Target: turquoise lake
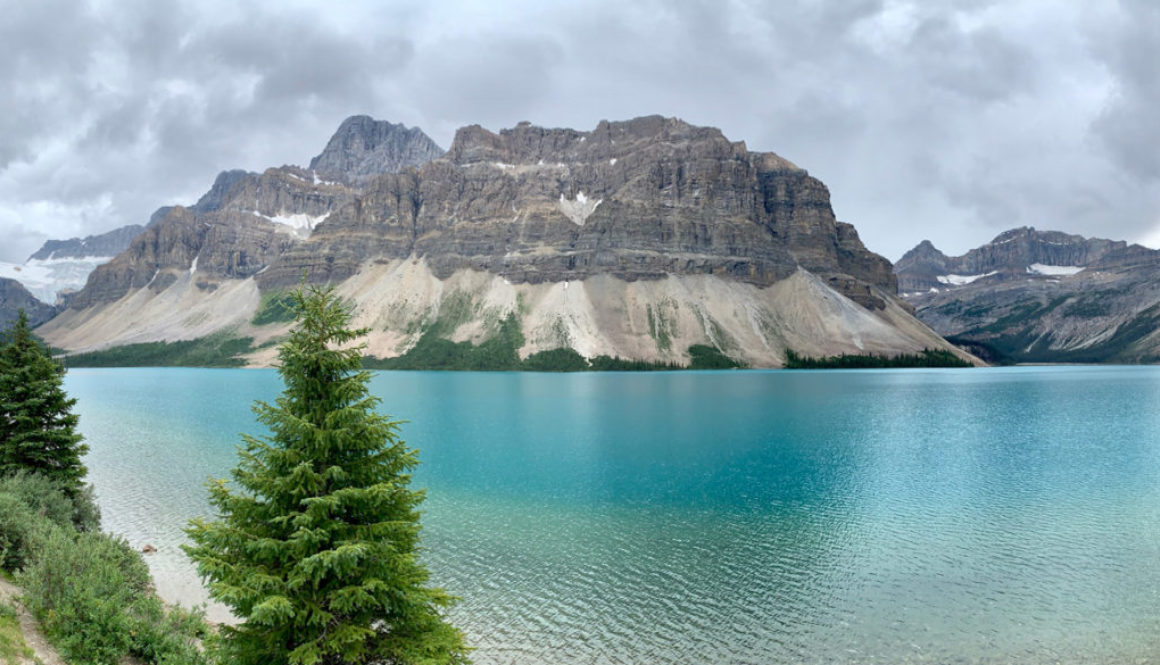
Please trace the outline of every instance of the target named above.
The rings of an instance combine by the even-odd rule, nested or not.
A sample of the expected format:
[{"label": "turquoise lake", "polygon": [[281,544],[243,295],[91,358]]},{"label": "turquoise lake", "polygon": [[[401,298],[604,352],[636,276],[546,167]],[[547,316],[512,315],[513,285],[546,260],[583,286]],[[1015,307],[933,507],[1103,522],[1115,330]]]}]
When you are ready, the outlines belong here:
[{"label": "turquoise lake", "polygon": [[[425,487],[424,556],[436,583],[462,598],[451,617],[468,635],[478,664],[1033,663],[1160,663],[1160,367],[1022,367],[972,370],[779,371],[571,374],[382,372],[371,383],[386,413],[403,420],[402,437],[422,454],[415,485]],[[91,451],[86,459],[108,530],[161,550],[148,558],[160,593],[169,600],[200,602],[205,595],[179,548],[187,519],[208,513],[203,482],[229,474],[241,433],[262,434],[249,409],[255,399],[273,400],[282,386],[274,370],[74,369],[65,377]]]}]

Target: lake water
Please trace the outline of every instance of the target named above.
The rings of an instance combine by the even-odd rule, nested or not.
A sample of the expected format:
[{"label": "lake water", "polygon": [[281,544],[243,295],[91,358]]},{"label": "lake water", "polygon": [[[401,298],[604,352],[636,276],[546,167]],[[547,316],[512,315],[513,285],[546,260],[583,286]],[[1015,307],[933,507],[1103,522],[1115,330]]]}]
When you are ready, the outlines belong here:
[{"label": "lake water", "polygon": [[[1160,663],[1160,368],[1028,367],[978,370],[794,371],[627,374],[379,373],[371,383],[387,414],[408,420],[401,433],[422,454],[416,484],[429,489],[423,518],[425,559],[437,583],[463,599],[451,616],[468,634],[477,664],[706,663]],[[208,512],[203,481],[228,474],[242,433],[262,434],[249,409],[253,399],[273,400],[281,386],[274,371],[174,369],[73,369],[65,378],[91,451],[86,459],[108,530],[161,550],[148,558],[164,598],[189,602],[205,596],[178,547],[186,520]]]}]

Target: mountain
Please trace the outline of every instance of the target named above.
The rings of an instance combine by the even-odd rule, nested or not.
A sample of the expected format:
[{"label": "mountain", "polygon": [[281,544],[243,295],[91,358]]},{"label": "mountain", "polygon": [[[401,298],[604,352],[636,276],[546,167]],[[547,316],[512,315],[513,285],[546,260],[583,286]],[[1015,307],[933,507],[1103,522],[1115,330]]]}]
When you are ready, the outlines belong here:
[{"label": "mountain", "polygon": [[377,121],[367,116],[353,116],[342,123],[321,154],[311,160],[309,167],[323,178],[346,183],[355,183],[365,181],[379,174],[397,172],[408,166],[418,166],[442,156],[444,152],[438,145],[419,129],[383,121]]},{"label": "mountain", "polygon": [[103,234],[65,240],[49,240],[23,264],[0,263],[0,277],[18,281],[39,300],[50,305],[57,303],[84,286],[88,276],[97,266],[108,261],[127,247],[132,239],[144,229],[139,225],[128,225]]},{"label": "mountain", "polygon": [[28,316],[30,325],[35,326],[48,320],[57,312],[53,306],[46,304],[34,296],[18,280],[0,277],[0,332],[10,327],[17,317],[19,310],[23,309]]},{"label": "mountain", "polygon": [[1160,359],[1160,252],[1124,242],[1025,228],[1006,231],[990,242],[959,257],[948,257],[925,240],[900,259],[894,268],[903,297],[914,306],[919,318],[943,335],[997,361],[1022,362],[1153,362]]},{"label": "mountain", "polygon": [[[333,283],[356,309],[355,324],[369,328],[368,353],[387,358],[441,344],[483,344],[501,338],[517,346],[520,356],[567,347],[588,358],[600,355],[685,364],[694,345],[705,345],[753,367],[781,366],[787,348],[808,356],[847,353],[895,354],[949,346],[913,316],[896,294],[896,281],[889,261],[865,249],[853,226],[835,220],[826,186],[789,161],[726,139],[718,129],[693,126],[676,119],[652,116],[621,122],[602,122],[592,131],[540,128],[527,123],[495,133],[476,126],[461,128],[446,154],[418,131],[359,117],[345,121],[309,170],[289,166],[219,178],[209,206],[175,207],[153,221],[125,252],[95,271],[65,312],[39,330],[56,346],[78,351],[146,341],[193,339],[213,334],[251,337],[260,345],[286,331],[287,323],[276,321],[278,295],[305,279]],[[256,364],[270,363],[272,351],[264,349],[249,358]]]}]

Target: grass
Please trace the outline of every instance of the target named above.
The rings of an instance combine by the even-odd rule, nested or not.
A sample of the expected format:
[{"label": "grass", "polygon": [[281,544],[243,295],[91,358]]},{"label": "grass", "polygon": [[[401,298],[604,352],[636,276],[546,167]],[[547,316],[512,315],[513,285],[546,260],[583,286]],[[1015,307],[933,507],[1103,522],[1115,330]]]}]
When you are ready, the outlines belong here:
[{"label": "grass", "polygon": [[941,350],[924,349],[921,353],[892,356],[849,354],[817,358],[802,356],[791,350],[786,351],[785,369],[853,369],[938,367],[947,368],[972,367],[971,364],[959,358],[949,351]]},{"label": "grass", "polygon": [[26,645],[20,628],[18,616],[14,607],[8,604],[0,604],[0,661],[6,665],[15,665],[21,658],[31,660],[34,656],[32,649]]}]

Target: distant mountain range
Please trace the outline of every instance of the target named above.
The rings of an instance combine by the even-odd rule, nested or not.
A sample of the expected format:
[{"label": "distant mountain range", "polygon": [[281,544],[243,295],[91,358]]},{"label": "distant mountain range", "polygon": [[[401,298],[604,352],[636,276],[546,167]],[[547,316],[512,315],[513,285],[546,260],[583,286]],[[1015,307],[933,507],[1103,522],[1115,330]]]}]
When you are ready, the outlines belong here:
[{"label": "distant mountain range", "polygon": [[65,240],[49,240],[23,264],[0,263],[0,328],[14,320],[19,309],[25,309],[33,325],[37,325],[49,319],[63,308],[69,297],[84,286],[90,273],[98,266],[127,248],[129,243],[145,228],[139,225],[129,225],[103,234]]},{"label": "distant mountain range", "polygon": [[951,340],[995,362],[1116,362],[1135,363],[1160,361],[1160,252],[1123,242],[1020,227],[1003,233],[990,242],[959,257],[947,257],[926,240],[905,254],[894,267],[902,296],[913,305],[920,319]]},{"label": "distant mountain range", "polygon": [[446,153],[420,130],[358,116],[346,120],[308,169],[286,165],[260,174],[226,170],[195,205],[161,208],[123,252],[95,270],[64,311],[38,330],[55,346],[79,352],[142,342],[230,338],[254,341],[248,362],[268,365],[274,354],[267,342],[288,329],[279,295],[302,280],[333,283],[355,309],[355,323],[369,328],[368,353],[379,358],[501,347],[523,356],[562,351],[589,358],[603,355],[686,365],[697,347],[754,367],[781,366],[788,348],[806,356],[851,353],[897,354],[952,347],[914,317],[898,297],[890,262],[864,248],[853,226],[835,220],[825,185],[774,153],[752,152],[713,129],[657,116],[601,123],[591,131],[541,128],[525,123],[495,134],[478,126],[462,127]]}]

